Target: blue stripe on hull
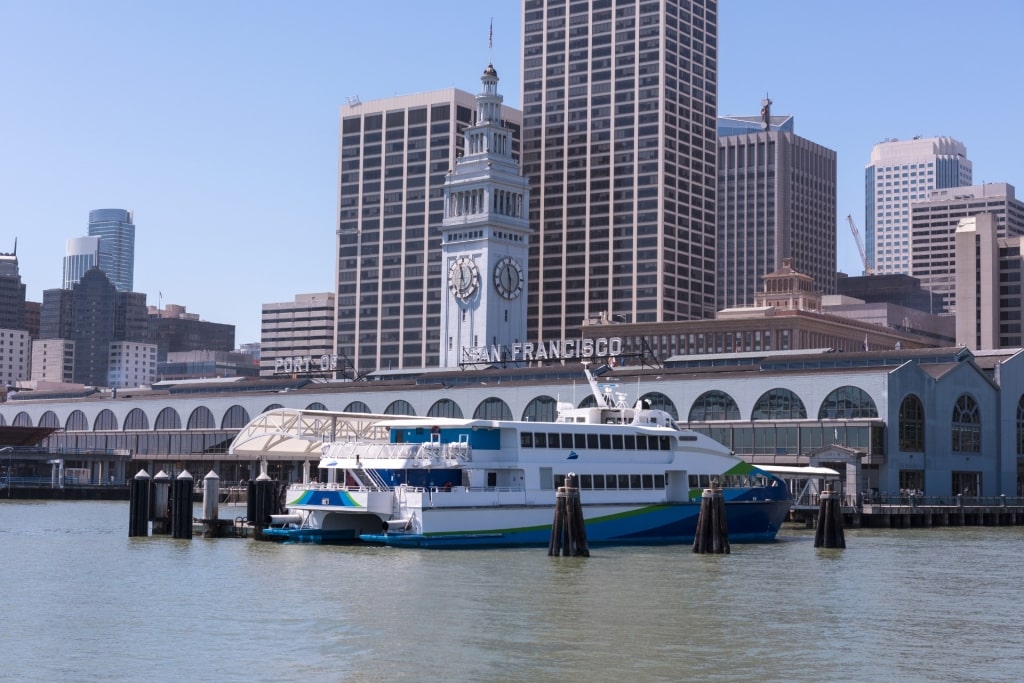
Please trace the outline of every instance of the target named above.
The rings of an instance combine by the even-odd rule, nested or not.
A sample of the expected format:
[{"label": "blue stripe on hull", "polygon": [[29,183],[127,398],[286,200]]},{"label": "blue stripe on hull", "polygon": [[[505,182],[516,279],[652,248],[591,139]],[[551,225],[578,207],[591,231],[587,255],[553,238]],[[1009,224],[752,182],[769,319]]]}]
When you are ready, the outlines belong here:
[{"label": "blue stripe on hull", "polygon": [[[693,544],[701,504],[690,504],[658,506],[647,508],[634,514],[626,514],[586,522],[587,541],[591,545],[634,545]],[[551,531],[549,526],[539,528],[533,527],[521,531],[511,530],[473,533],[417,534],[393,533],[360,535],[362,541],[399,547],[450,548],[532,546],[549,545]],[[791,505],[791,500],[735,503],[726,506],[730,543],[769,542],[773,541]]]}]

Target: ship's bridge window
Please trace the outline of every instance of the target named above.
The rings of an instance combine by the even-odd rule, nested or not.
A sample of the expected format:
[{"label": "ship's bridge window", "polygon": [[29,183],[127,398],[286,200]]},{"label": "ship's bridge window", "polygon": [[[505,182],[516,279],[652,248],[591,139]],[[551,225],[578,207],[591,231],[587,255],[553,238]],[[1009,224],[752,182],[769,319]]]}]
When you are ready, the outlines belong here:
[{"label": "ship's bridge window", "polygon": [[648,450],[648,440],[646,435],[636,435],[636,446],[638,450]]}]

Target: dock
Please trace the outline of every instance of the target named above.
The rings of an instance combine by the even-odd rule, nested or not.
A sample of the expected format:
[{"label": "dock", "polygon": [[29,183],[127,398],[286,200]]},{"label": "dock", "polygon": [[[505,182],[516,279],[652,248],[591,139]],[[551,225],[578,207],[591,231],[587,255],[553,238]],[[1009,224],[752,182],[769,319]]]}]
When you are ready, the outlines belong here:
[{"label": "dock", "polygon": [[[927,496],[910,494],[888,495],[843,495],[842,510],[845,528],[919,528],[953,526],[1010,526],[1024,524],[1024,497],[997,496],[993,497],[945,496]],[[807,495],[798,499],[791,511],[791,520],[804,523],[809,528],[815,526],[819,507],[818,495]]]}]

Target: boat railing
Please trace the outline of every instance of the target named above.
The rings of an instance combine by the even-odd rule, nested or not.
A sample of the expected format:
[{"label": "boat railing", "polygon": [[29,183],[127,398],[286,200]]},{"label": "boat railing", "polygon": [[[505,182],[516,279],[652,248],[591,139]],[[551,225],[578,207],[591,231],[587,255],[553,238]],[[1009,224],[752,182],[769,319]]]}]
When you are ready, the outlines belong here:
[{"label": "boat railing", "polygon": [[328,458],[355,460],[357,466],[372,462],[376,460],[410,460],[414,465],[425,467],[448,466],[456,466],[472,460],[472,450],[468,443],[464,441],[445,443],[432,441],[421,443],[386,443],[344,442],[331,449]]}]

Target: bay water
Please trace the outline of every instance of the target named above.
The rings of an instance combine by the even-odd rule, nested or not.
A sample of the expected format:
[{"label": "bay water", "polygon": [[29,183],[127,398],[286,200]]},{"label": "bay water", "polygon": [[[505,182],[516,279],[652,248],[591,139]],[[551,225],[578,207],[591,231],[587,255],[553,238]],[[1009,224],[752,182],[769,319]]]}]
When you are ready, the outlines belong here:
[{"label": "bay water", "polygon": [[[592,548],[590,558],[547,557],[546,548],[448,551],[273,544],[242,539],[129,538],[127,502],[0,501],[0,681],[1006,681],[1024,681],[1024,527],[848,530],[846,550],[814,549],[813,531],[786,527],[775,544],[733,546],[731,555],[694,555],[689,546]],[[222,518],[244,514],[244,508],[223,508]]]}]

